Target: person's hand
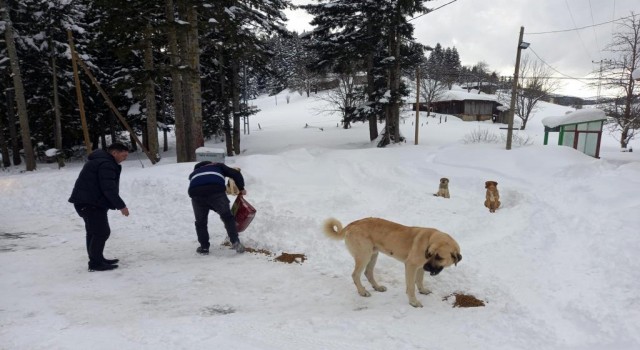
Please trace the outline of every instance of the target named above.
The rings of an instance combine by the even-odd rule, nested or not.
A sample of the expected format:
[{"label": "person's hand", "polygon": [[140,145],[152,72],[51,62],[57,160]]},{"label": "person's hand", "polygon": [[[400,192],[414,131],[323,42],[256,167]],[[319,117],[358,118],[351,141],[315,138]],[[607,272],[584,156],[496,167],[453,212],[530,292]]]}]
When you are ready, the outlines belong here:
[{"label": "person's hand", "polygon": [[122,214],[123,215],[128,217],[129,215],[129,211],[127,207],[123,207],[125,208],[120,209],[120,211]]},{"label": "person's hand", "polygon": [[242,195],[246,195],[247,193],[246,189],[242,189],[244,190],[240,191],[241,196]]}]

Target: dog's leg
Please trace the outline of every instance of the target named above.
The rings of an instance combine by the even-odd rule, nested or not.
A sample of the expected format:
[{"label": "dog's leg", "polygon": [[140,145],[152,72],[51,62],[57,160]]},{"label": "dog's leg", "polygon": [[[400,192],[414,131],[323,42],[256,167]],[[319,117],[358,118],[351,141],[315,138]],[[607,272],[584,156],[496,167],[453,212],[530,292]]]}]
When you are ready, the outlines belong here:
[{"label": "dog's leg", "polygon": [[415,293],[416,273],[419,267],[409,263],[405,263],[405,270],[406,288],[406,292],[408,296],[410,305],[417,307],[424,307],[418,300]]},{"label": "dog's leg", "polygon": [[352,276],[353,281],[356,286],[358,292],[360,296],[366,297],[370,297],[371,295],[364,287],[361,282],[361,276],[363,272],[367,266],[372,256],[368,255],[365,257],[354,257],[355,261],[355,267]]},{"label": "dog's leg", "polygon": [[416,286],[418,289],[419,293],[424,294],[426,295],[431,293],[432,292],[428,288],[424,287],[424,275],[425,273],[423,269],[418,269],[416,272]]},{"label": "dog's leg", "polygon": [[375,265],[377,261],[378,256],[378,252],[376,252],[372,255],[371,259],[367,265],[365,271],[365,275],[368,280],[371,284],[374,289],[379,292],[384,292],[388,289],[384,286],[380,285],[375,281],[373,273]]}]

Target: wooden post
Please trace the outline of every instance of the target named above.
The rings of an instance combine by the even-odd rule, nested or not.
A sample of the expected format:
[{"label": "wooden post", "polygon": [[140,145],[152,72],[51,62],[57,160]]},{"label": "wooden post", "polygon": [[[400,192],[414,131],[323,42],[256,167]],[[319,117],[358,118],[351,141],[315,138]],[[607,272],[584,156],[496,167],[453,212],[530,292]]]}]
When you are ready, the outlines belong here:
[{"label": "wooden post", "polygon": [[136,143],[145,153],[152,164],[157,163],[156,157],[152,156],[149,152],[147,148],[143,145],[135,133],[118,110],[112,102],[104,90],[103,90],[98,82],[84,62],[78,58],[78,62],[85,72],[90,78],[96,88],[97,88],[107,104],[112,110],[117,117],[130,134],[132,138]]},{"label": "wooden post", "polygon": [[83,100],[81,88],[78,71],[77,64],[78,57],[76,53],[71,30],[67,30],[72,60],[72,63],[76,88],[76,92],[80,114],[83,131],[85,146],[87,151],[87,155],[92,152],[92,145],[90,141],[85,113]]},{"label": "wooden post", "polygon": [[414,144],[418,146],[419,126],[419,117],[420,107],[419,103],[420,99],[419,97],[420,91],[420,67],[416,68],[416,111],[415,132],[415,139]]},{"label": "wooden post", "polygon": [[509,115],[507,135],[506,146],[506,150],[511,150],[512,145],[513,125],[514,118],[516,93],[518,82],[519,71],[521,52],[522,48],[521,46],[523,38],[524,28],[525,27],[521,26],[519,36],[517,52],[513,83],[512,90]]},{"label": "wooden post", "polygon": [[[109,97],[106,93],[102,88],[99,83],[86,65],[77,55],[74,48],[72,46],[72,57],[75,57],[77,62],[83,69],[86,74],[87,74],[102,96],[107,104],[130,134],[131,137],[136,143],[145,153],[153,165],[157,162],[156,157],[152,156],[149,152],[147,148],[142,144],[135,133],[115,106],[112,102]],[[70,38],[72,32],[68,31]]]}]

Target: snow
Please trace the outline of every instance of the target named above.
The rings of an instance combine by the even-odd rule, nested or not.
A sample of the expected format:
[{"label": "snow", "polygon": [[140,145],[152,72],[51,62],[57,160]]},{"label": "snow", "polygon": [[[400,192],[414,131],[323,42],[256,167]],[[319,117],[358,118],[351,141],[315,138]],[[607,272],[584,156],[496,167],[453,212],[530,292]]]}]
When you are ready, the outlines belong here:
[{"label": "snow", "polygon": [[443,101],[455,101],[472,100],[493,101],[497,102],[497,98],[495,95],[485,94],[481,94],[468,92],[464,90],[459,90],[453,89],[451,90],[447,90],[437,96],[435,99],[436,102]]},{"label": "snow", "polygon": [[[321,113],[325,102],[291,93],[290,104],[271,96],[252,101],[261,111],[250,119],[250,133],[242,135],[242,154],[225,159],[228,165],[241,168],[246,180],[247,199],[258,211],[250,227],[239,235],[247,247],[272,251],[270,256],[257,253],[237,254],[224,245],[224,228],[214,212],[210,214],[211,255],[197,256],[192,209],[186,190],[193,163],[176,163],[174,147],[153,167],[141,152],[132,153],[123,165],[120,189],[132,215],[109,212],[112,233],[104,255],[122,259],[119,270],[87,273],[83,223],[67,200],[82,164],[76,161],[59,170],[56,164],[39,164],[36,172],[20,172],[17,166],[0,174],[0,348],[17,349],[359,349],[640,349],[640,270],[638,229],[640,202],[640,152],[621,152],[613,137],[604,132],[600,159],[592,158],[566,146],[541,146],[544,132],[541,123],[531,123],[525,131],[536,143],[506,151],[503,144],[463,144],[464,135],[481,128],[500,135],[502,125],[489,122],[463,122],[449,115],[446,122],[421,114],[418,146],[414,144],[415,111],[403,110],[402,132],[408,142],[381,149],[368,139],[368,124],[355,123],[349,130],[339,127],[339,117]],[[411,308],[405,295],[403,263],[381,255],[375,271],[378,282],[388,287],[386,293],[375,292],[362,277],[372,297],[359,297],[351,280],[353,261],[343,244],[324,237],[320,226],[327,217],[335,217],[344,224],[369,216],[381,217],[407,225],[434,227],[451,234],[461,246],[462,262],[424,280],[433,293],[417,296],[425,308]],[[502,204],[495,214],[483,206],[486,180],[498,181]],[[466,293],[486,302],[484,307],[453,308],[451,293]],[[570,108],[543,103],[534,118],[560,115]],[[305,262],[290,264],[274,261],[282,252],[304,254]],[[451,199],[435,197],[440,177],[449,177]],[[204,147],[224,148],[223,144],[210,141]]]},{"label": "snow", "polygon": [[552,116],[544,118],[541,121],[543,125],[550,128],[554,128],[562,125],[573,124],[585,123],[593,121],[606,120],[606,116],[603,110],[592,108],[590,109],[582,109],[570,112],[563,116]]},{"label": "snow", "polygon": [[632,79],[636,80],[640,80],[640,67],[639,69],[635,69],[632,73]]}]

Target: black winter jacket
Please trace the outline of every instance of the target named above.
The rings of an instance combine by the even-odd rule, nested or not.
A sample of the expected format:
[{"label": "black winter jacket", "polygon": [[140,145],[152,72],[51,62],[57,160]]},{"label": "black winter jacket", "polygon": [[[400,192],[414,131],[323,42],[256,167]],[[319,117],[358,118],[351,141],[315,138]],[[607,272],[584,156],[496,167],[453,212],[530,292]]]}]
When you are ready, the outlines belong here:
[{"label": "black winter jacket", "polygon": [[244,179],[241,172],[222,163],[211,163],[195,169],[189,176],[190,184],[189,183],[188,193],[191,198],[196,197],[208,196],[214,193],[224,193],[226,189],[225,184],[225,177],[231,178],[235,181],[236,185],[241,192],[244,188]]},{"label": "black winter jacket", "polygon": [[68,201],[75,204],[84,204],[103,208],[114,209],[121,209],[126,207],[126,205],[119,195],[119,183],[121,167],[111,154],[101,149],[97,149],[88,156],[89,161],[84,165],[74,186],[71,196]]}]

